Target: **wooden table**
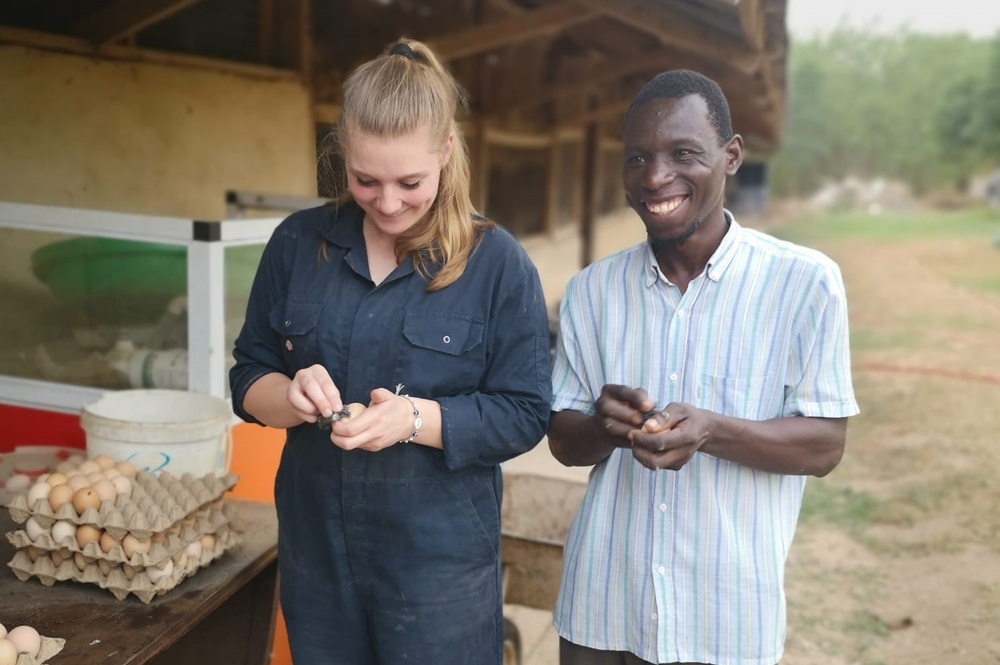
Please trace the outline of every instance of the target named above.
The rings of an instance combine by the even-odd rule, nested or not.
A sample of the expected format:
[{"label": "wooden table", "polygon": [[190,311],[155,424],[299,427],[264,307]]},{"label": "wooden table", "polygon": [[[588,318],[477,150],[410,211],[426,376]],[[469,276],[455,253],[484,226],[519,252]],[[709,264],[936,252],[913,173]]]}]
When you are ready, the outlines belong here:
[{"label": "wooden table", "polygon": [[15,551],[4,534],[17,528],[6,509],[0,509],[0,622],[9,629],[24,624],[35,627],[43,636],[66,639],[64,649],[49,662],[53,665],[92,665],[104,663],[119,665],[268,665],[276,611],[277,569],[277,523],[273,504],[226,499],[235,509],[231,527],[242,534],[240,543],[166,593],[145,604],[131,595],[122,600],[95,585],[63,580],[47,588],[33,577],[21,583],[7,565]]}]

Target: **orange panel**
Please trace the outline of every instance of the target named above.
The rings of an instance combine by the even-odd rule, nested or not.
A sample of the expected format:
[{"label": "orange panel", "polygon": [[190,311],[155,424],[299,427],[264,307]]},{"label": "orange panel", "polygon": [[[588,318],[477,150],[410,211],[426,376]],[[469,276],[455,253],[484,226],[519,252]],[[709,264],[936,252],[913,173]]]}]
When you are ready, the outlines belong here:
[{"label": "orange panel", "polygon": [[[257,501],[273,502],[273,490],[274,480],[285,438],[285,431],[241,422],[233,428],[233,452],[230,471],[240,478],[230,495],[236,498]],[[284,621],[279,609],[276,621],[270,665],[292,665]]]}]

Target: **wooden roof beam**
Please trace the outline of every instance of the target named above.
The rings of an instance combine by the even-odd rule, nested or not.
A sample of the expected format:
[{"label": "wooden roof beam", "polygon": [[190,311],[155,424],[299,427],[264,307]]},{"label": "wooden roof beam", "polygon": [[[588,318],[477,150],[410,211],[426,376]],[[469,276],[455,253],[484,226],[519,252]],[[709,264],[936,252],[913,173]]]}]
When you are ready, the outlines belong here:
[{"label": "wooden roof beam", "polygon": [[597,16],[600,12],[575,0],[563,0],[504,20],[491,22],[431,39],[429,45],[438,57],[443,60],[453,60],[492,50],[508,44],[523,41],[536,36],[561,30],[569,25],[591,19]]},{"label": "wooden roof beam", "polygon": [[758,52],[763,51],[766,46],[764,11],[760,0],[738,0],[737,8],[740,26],[749,44]]},{"label": "wooden roof beam", "polygon": [[754,73],[760,66],[760,55],[755,51],[732,42],[731,38],[716,34],[696,22],[677,15],[670,15],[643,0],[615,0],[611,3],[604,0],[578,0],[583,4],[604,15],[656,36],[663,44],[698,54],[703,57],[728,63],[745,73]]},{"label": "wooden roof beam", "polygon": [[202,0],[119,0],[80,19],[73,27],[73,33],[98,46],[109,44],[139,32],[185,9]]},{"label": "wooden roof beam", "polygon": [[528,107],[535,106],[560,98],[585,93],[597,86],[612,82],[633,73],[663,68],[664,54],[653,56],[638,56],[592,68],[583,79],[547,85],[540,89],[522,90],[517,97],[507,100],[498,100],[495,107],[483,113],[483,117],[491,118]]}]

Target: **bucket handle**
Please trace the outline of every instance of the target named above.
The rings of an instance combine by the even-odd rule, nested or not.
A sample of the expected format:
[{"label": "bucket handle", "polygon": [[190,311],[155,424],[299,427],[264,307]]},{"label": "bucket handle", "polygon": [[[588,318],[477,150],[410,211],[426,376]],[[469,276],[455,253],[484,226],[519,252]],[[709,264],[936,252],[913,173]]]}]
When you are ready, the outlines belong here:
[{"label": "bucket handle", "polygon": [[230,473],[233,454],[234,443],[233,428],[231,425],[227,427],[225,443],[224,444],[224,462],[223,475]]}]

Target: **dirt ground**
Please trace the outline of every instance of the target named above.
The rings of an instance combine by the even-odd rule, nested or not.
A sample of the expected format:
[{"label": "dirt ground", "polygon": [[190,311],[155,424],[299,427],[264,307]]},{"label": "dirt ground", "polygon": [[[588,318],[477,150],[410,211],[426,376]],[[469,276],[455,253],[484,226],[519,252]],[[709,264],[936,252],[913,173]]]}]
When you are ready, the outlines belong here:
[{"label": "dirt ground", "polygon": [[976,286],[1000,279],[1000,253],[980,236],[970,237],[917,237],[889,242],[850,238],[816,244],[840,264],[848,291],[855,387],[862,414],[851,420],[844,462],[828,478],[811,480],[801,524],[788,561],[789,630],[784,665],[881,665],[936,663],[979,665],[1000,662],[1000,414],[1000,295]]}]

